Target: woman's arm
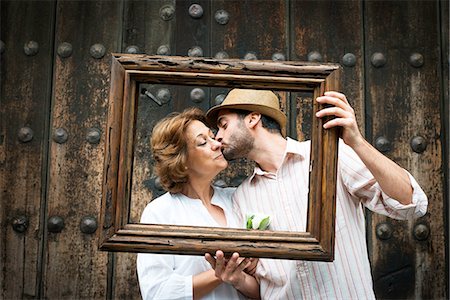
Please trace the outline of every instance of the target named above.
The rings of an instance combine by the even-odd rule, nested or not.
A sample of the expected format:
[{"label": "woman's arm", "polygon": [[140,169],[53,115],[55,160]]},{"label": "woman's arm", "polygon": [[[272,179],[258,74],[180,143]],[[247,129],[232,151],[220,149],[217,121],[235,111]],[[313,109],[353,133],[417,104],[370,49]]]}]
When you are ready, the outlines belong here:
[{"label": "woman's arm", "polygon": [[222,280],[221,280],[215,276],[215,273],[213,269],[206,271],[193,276],[193,299],[199,299],[212,291],[222,283]]},{"label": "woman's arm", "polygon": [[232,285],[240,292],[244,295],[252,299],[259,299],[260,297],[259,283],[257,282],[256,278],[244,272],[244,270],[250,263],[250,258],[245,258],[241,261],[238,253],[233,253],[230,259],[226,262],[223,251],[218,250],[216,253],[216,259],[208,253],[205,254],[205,258],[210,264],[214,270],[216,277],[220,278],[221,281],[226,282]]}]

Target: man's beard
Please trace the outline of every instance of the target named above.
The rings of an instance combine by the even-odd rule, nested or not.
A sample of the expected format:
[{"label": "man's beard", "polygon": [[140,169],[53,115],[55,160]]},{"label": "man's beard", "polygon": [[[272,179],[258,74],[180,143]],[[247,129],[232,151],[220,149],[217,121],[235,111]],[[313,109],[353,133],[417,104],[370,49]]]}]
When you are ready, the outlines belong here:
[{"label": "man's beard", "polygon": [[233,160],[247,157],[248,153],[253,149],[254,143],[254,138],[243,123],[241,129],[231,135],[229,141],[226,146],[222,151],[224,156],[226,160]]}]

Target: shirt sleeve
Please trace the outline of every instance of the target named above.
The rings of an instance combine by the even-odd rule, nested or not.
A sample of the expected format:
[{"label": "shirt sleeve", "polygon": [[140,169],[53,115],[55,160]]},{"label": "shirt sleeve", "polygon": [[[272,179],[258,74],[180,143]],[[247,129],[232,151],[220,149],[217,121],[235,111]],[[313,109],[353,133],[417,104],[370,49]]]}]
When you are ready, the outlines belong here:
[{"label": "shirt sleeve", "polygon": [[173,255],[155,254],[139,253],[137,260],[137,270],[142,299],[146,300],[155,299],[193,299],[192,279],[192,275],[184,276],[173,272],[174,264],[173,259]]},{"label": "shirt sleeve", "polygon": [[[142,297],[144,300],[157,299],[193,299],[193,286],[192,275],[182,275],[174,272],[175,266],[175,259],[174,255],[164,254],[159,254],[139,253],[137,256],[137,267],[138,279]],[[141,217],[141,223],[154,223],[152,224],[165,223],[159,218],[165,214],[158,213],[147,205]]]},{"label": "shirt sleeve", "polygon": [[426,214],[428,203],[427,197],[417,182],[409,172],[405,170],[410,179],[410,183],[413,189],[412,203],[407,205],[402,204],[397,200],[388,196],[381,188],[377,181],[358,156],[351,148],[340,141],[339,154],[339,168],[338,173],[351,196],[357,201],[361,201],[365,207],[374,212],[388,216],[395,219],[403,220],[421,217]]}]

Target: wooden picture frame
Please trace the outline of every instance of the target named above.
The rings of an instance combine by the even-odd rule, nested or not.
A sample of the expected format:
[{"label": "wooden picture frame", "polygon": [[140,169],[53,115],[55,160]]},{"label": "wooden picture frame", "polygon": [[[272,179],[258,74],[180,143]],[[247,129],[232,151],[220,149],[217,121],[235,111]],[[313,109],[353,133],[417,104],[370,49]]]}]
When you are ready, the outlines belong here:
[{"label": "wooden picture frame", "polygon": [[[102,199],[100,216],[99,249],[107,251],[168,253],[175,254],[203,255],[207,252],[214,253],[218,248],[227,253],[239,252],[241,256],[329,261],[334,260],[335,202],[338,137],[338,129],[323,130],[323,120],[313,117],[312,120],[309,201],[307,225],[307,232],[260,231],[226,228],[139,224],[129,223],[132,166],[138,92],[138,84],[143,83],[204,86],[213,87],[233,87],[287,91],[307,91],[313,93],[313,99],[329,90],[339,90],[340,65],[334,64],[324,64],[287,61],[248,61],[229,59],[216,59],[169,56],[171,57],[128,54],[112,54],[111,82],[108,117]],[[313,100],[313,116],[320,106]]]}]

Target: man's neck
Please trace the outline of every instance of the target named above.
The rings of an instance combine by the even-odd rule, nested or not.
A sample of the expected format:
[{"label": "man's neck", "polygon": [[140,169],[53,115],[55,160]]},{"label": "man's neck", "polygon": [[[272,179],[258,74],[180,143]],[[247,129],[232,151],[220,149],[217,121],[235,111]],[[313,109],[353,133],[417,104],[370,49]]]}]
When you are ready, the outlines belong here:
[{"label": "man's neck", "polygon": [[249,152],[248,158],[254,161],[258,164],[261,169],[267,172],[276,173],[281,166],[283,162],[285,152],[287,145],[287,140],[280,135],[271,133],[266,130],[259,135],[255,139],[255,143],[254,147],[250,153]]}]

